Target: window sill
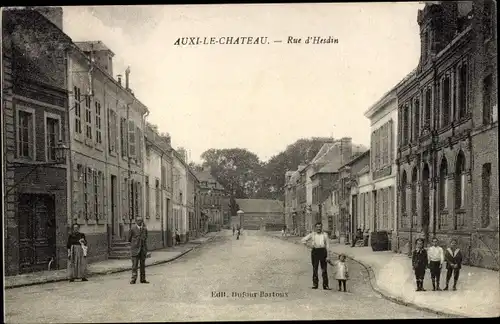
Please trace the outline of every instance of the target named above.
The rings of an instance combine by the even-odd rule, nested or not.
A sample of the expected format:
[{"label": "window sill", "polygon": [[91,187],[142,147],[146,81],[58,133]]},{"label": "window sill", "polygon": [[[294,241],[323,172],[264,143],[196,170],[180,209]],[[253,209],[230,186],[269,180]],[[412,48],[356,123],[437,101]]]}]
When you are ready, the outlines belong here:
[{"label": "window sill", "polygon": [[116,157],[117,154],[113,151],[109,151],[109,155],[112,157]]},{"label": "window sill", "polygon": [[79,133],[75,133],[74,140],[80,143],[83,143],[83,141],[81,137],[82,135]]},{"label": "window sill", "polygon": [[87,225],[93,225],[97,224],[97,221],[94,219],[87,219]]},{"label": "window sill", "polygon": [[94,147],[97,151],[101,152],[105,151],[104,150],[101,144],[97,144],[97,142]]},{"label": "window sill", "polygon": [[97,219],[96,223],[100,225],[104,225],[107,224],[106,219],[105,217],[100,217],[102,218]]},{"label": "window sill", "polygon": [[92,139],[86,138],[84,142],[86,146],[87,145],[89,147],[93,147],[94,145]]}]

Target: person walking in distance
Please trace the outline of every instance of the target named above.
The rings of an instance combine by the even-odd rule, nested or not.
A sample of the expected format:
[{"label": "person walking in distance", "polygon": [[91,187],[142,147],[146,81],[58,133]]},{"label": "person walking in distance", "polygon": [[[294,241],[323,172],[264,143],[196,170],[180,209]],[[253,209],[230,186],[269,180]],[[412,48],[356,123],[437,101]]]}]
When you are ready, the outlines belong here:
[{"label": "person walking in distance", "polygon": [[426,268],[428,264],[428,260],[427,251],[423,248],[424,241],[420,238],[416,240],[416,248],[412,254],[412,266],[415,273],[417,287],[416,291],[425,291],[423,285],[425,274]]},{"label": "person walking in distance", "polygon": [[237,240],[239,240],[240,235],[241,231],[241,227],[238,227],[237,232]]},{"label": "person walking in distance", "polygon": [[178,229],[176,229],[175,232],[176,245],[180,245],[181,242],[180,233]]},{"label": "person walking in distance", "polygon": [[146,227],[141,217],[136,217],[136,223],[131,228],[128,236],[128,240],[131,244],[132,273],[130,284],[135,284],[137,279],[138,265],[140,269],[140,282],[145,284],[150,283],[146,280],[145,267],[145,262],[147,254],[147,242],[148,232]]},{"label": "person walking in distance", "polygon": [[456,287],[460,272],[463,257],[461,252],[457,245],[457,240],[453,238],[450,242],[450,247],[446,249],[445,255],[447,271],[446,278],[446,285],[444,290],[449,290],[449,282],[453,273],[454,279],[453,290],[456,290]]},{"label": "person walking in distance", "polygon": [[234,237],[235,231],[235,227],[233,226],[232,231]]},{"label": "person walking in distance", "polygon": [[444,262],[444,252],[442,248],[438,244],[438,239],[433,237],[432,242],[432,246],[428,248],[427,252],[429,261],[429,266],[433,288],[433,291],[441,291],[440,286],[440,279],[442,266]]},{"label": "person walking in distance", "polygon": [[328,254],[329,247],[329,243],[328,234],[323,231],[321,222],[315,223],[315,232],[312,232],[303,238],[301,242],[306,245],[309,240],[312,244],[311,256],[311,260],[313,268],[313,285],[312,289],[317,289],[319,281],[318,276],[318,265],[321,264],[322,275],[323,285],[323,289],[327,290],[331,289],[329,287],[327,269],[327,261],[329,261]]}]

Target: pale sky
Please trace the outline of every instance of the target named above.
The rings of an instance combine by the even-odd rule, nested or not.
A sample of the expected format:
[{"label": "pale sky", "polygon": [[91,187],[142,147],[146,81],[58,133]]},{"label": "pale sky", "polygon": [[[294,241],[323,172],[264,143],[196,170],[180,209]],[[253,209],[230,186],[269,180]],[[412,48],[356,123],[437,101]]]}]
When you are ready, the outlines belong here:
[{"label": "pale sky", "polygon": [[[424,4],[413,2],[409,3],[311,4],[243,4],[167,6],[130,6],[64,7],[64,31],[75,41],[100,40],[114,52],[114,75],[123,74],[127,66],[131,68],[130,85],[136,97],[151,110],[147,121],[158,125],[159,131],[171,133],[173,148],[182,146],[191,152],[191,159],[199,163],[201,153],[210,148],[245,148],[255,153],[264,161],[275,155],[300,138],[317,136],[352,137],[354,143],[370,146],[370,126],[363,113],[385,93],[417,66],[420,48],[417,12]],[[177,46],[173,43],[180,37],[222,37],[237,36],[268,37],[269,45],[220,45]],[[309,36],[333,37],[339,39],[339,44],[286,44],[288,36],[305,39]]]}]

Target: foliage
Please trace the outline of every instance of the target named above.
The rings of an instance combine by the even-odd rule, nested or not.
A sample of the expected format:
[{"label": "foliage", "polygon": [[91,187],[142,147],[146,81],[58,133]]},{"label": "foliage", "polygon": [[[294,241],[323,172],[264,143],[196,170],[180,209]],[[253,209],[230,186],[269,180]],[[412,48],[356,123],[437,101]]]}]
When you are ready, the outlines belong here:
[{"label": "foliage", "polygon": [[[261,162],[257,155],[245,149],[234,148],[230,149],[210,149],[204,152],[201,156],[203,160],[203,166],[207,166],[211,168],[212,175],[226,190],[227,194],[231,196],[230,205],[232,215],[236,215],[238,208],[236,203],[233,198],[248,198],[277,199],[282,200],[284,193],[283,188],[285,184],[285,175],[286,171],[292,171],[297,169],[300,164],[307,163],[313,159],[324,143],[331,142],[332,138],[313,138],[309,139],[300,139],[290,145],[282,152],[274,156],[267,162]],[[201,169],[201,166],[192,163],[192,167],[197,170]]]}]

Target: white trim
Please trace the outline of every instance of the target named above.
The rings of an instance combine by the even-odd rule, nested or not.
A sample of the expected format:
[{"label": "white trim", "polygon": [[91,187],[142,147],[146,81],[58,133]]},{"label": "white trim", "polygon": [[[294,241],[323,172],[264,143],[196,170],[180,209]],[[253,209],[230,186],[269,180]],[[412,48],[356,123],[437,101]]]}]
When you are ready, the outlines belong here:
[{"label": "white trim", "polygon": [[15,104],[15,108],[16,120],[15,124],[16,126],[16,159],[23,160],[29,160],[24,157],[20,157],[19,144],[20,137],[19,134],[19,112],[21,111],[32,114],[32,132],[33,150],[32,155],[33,153],[33,157],[32,161],[36,161],[36,137],[37,139],[36,133],[35,110],[34,108],[30,108],[23,105],[21,105]]},{"label": "white trim", "polygon": [[48,156],[48,152],[47,131],[47,118],[58,120],[59,126],[58,124],[59,132],[59,136],[58,140],[61,141],[62,139],[62,124],[61,117],[60,115],[51,113],[44,111],[44,137],[45,157],[45,161],[49,162]]}]

